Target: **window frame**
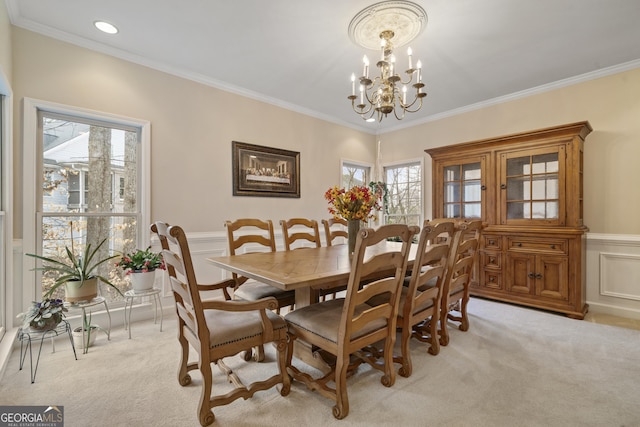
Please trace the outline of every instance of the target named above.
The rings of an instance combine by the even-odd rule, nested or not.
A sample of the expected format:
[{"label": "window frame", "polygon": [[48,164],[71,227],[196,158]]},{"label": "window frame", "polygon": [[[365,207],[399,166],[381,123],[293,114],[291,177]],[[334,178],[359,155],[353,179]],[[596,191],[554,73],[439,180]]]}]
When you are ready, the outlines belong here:
[{"label": "window frame", "polygon": [[0,253],[0,301],[0,359],[0,365],[3,361],[3,356],[13,343],[13,335],[6,332],[13,330],[17,310],[13,305],[14,298],[13,259],[13,166],[13,93],[7,77],[0,66],[0,119],[2,123],[0,127],[0,186]]},{"label": "window frame", "polygon": [[[41,151],[38,146],[38,135],[39,130],[38,112],[43,111],[48,113],[79,117],[85,120],[94,120],[100,122],[136,128],[140,130],[140,154],[138,175],[140,179],[139,215],[138,222],[139,229],[137,247],[147,247],[150,243],[149,227],[150,223],[150,121],[138,119],[30,98],[25,98],[23,106],[23,180],[23,227],[23,253],[38,253],[38,247],[41,237],[37,228],[38,198],[40,179],[34,171],[40,171]],[[35,283],[36,275],[31,271],[35,266],[35,259],[24,256],[22,275],[24,284],[22,298],[23,307],[31,301],[40,299]]]}]

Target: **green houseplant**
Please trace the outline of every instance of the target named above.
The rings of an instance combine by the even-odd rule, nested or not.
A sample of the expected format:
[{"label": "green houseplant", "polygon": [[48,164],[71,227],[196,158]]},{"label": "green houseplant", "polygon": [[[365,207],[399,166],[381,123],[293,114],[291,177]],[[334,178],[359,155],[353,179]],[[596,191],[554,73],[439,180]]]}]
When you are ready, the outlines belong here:
[{"label": "green houseplant", "polygon": [[64,306],[62,300],[58,299],[46,299],[41,302],[32,301],[32,304],[27,311],[18,315],[23,321],[23,328],[31,328],[32,330],[43,331],[54,329],[61,322],[65,316],[64,313],[68,311]]},{"label": "green houseplant", "polygon": [[[97,295],[97,286],[98,280],[110,286],[122,295],[121,291],[111,282],[103,276],[97,274],[97,268],[103,264],[117,257],[117,254],[100,259],[95,258],[97,253],[107,239],[105,237],[93,250],[91,244],[87,244],[82,254],[76,256],[73,246],[73,238],[71,248],[65,246],[65,251],[66,257],[59,259],[41,256],[36,254],[25,254],[41,260],[44,262],[42,267],[37,267],[33,270],[48,272],[54,272],[59,274],[51,288],[44,295],[45,299],[49,297],[61,286],[65,285],[66,293],[65,299],[70,302],[74,302],[94,299]],[[77,295],[74,291],[78,291]]]}]

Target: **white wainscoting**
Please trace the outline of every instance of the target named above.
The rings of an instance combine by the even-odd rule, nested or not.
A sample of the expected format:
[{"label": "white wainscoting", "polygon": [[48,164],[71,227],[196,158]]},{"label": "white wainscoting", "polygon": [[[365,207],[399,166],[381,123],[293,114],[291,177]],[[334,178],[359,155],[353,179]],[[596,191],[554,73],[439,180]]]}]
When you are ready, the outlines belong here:
[{"label": "white wainscoting", "polygon": [[587,288],[586,297],[590,312],[604,313],[629,318],[640,319],[640,235],[620,235],[587,233],[587,240],[586,273],[587,279]]}]

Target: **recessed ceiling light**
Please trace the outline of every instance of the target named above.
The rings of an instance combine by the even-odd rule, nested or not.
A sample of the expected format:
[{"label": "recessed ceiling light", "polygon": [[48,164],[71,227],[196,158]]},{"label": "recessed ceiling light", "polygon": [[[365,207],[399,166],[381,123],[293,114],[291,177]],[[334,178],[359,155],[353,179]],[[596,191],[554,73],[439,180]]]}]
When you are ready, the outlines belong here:
[{"label": "recessed ceiling light", "polygon": [[366,122],[375,122],[376,120],[375,118],[371,117],[369,118],[368,119],[367,117]]},{"label": "recessed ceiling light", "polygon": [[113,25],[107,22],[103,21],[95,21],[94,23],[95,27],[104,32],[110,34],[114,34],[118,33],[118,29]]}]

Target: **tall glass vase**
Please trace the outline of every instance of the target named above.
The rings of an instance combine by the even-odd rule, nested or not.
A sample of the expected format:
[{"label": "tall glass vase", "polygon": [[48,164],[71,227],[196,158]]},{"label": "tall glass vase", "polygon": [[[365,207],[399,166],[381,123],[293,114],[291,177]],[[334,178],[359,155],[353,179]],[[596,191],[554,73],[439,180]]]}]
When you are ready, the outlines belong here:
[{"label": "tall glass vase", "polygon": [[360,231],[361,221],[352,219],[347,221],[348,223],[348,246],[349,254],[353,253],[355,249],[357,234]]}]

